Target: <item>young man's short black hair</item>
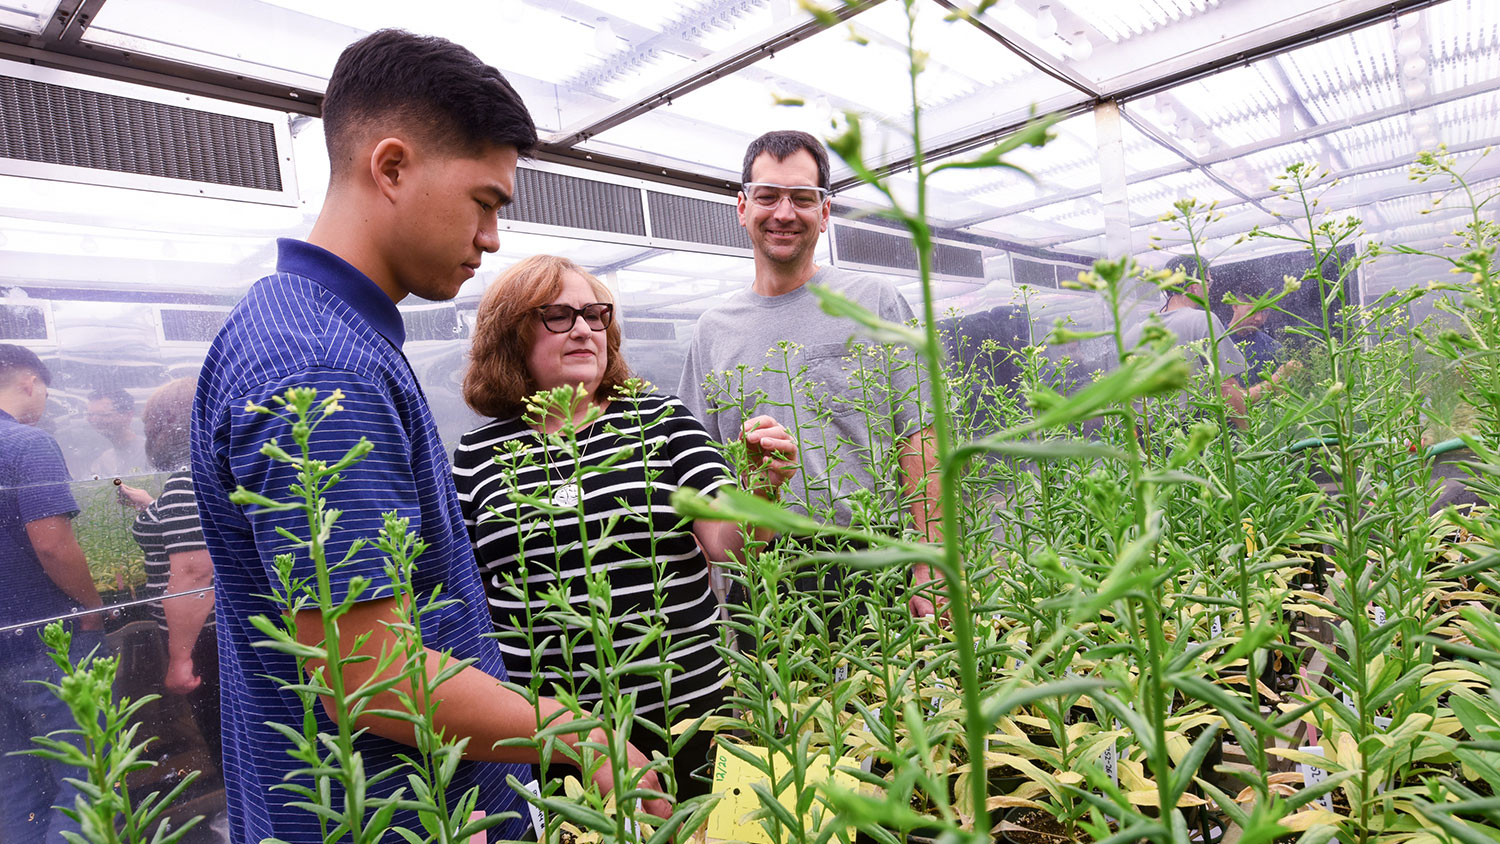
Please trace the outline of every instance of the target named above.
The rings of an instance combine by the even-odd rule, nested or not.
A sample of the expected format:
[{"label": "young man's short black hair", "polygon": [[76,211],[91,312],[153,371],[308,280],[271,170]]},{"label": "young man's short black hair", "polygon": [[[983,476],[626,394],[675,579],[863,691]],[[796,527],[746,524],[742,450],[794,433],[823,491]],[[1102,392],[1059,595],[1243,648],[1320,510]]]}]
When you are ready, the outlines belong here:
[{"label": "young man's short black hair", "polygon": [[51,387],[52,379],[50,371],[35,353],[23,347],[12,344],[0,344],[0,381],[7,381],[15,374],[21,372],[33,374],[39,377],[45,385]]},{"label": "young man's short black hair", "polygon": [[88,398],[90,403],[99,400],[108,400],[116,413],[125,412],[134,413],[137,406],[137,400],[124,388],[117,388],[105,389],[101,388],[91,392]]},{"label": "young man's short black hair", "polygon": [[338,60],[326,90],[322,114],[332,173],[337,179],[353,153],[352,147],[366,127],[399,127],[440,148],[464,155],[479,155],[488,147],[514,146],[523,157],[531,153],[539,142],[535,124],[519,95],[499,71],[483,62],[469,50],[444,38],[416,35],[396,28],[377,31],[344,49]]},{"label": "young man's short black hair", "polygon": [[769,153],[775,161],[783,161],[800,150],[807,150],[816,162],[818,173],[818,187],[828,189],[831,185],[829,158],[823,144],[807,132],[788,130],[767,132],[753,141],[746,150],[742,168],[742,183],[752,182],[752,165],[761,154]]},{"label": "young man's short black hair", "polygon": [[[1175,255],[1166,262],[1163,268],[1166,272],[1174,273],[1180,270],[1190,279],[1199,279],[1200,269],[1197,257],[1190,255]],[[1164,288],[1163,293],[1164,298],[1170,299],[1173,294],[1180,293],[1182,289]]]}]

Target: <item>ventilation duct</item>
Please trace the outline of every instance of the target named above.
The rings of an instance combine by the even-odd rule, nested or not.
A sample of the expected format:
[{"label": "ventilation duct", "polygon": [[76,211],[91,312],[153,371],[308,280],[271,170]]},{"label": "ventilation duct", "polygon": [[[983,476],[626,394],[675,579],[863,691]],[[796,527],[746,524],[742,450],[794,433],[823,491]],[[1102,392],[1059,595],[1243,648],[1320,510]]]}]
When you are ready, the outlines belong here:
[{"label": "ventilation duct", "polygon": [[[837,265],[866,269],[877,272],[895,272],[911,275],[917,273],[918,265],[916,251],[910,238],[904,234],[881,229],[840,222],[832,226]],[[933,274],[953,279],[983,281],[985,277],[982,251],[978,248],[938,241],[934,245]]]},{"label": "ventilation duct", "polygon": [[158,310],[161,327],[161,339],[166,342],[210,343],[227,318],[229,311],[225,309],[205,310],[201,309],[168,308],[164,307]]},{"label": "ventilation duct", "polygon": [[298,205],[286,114],[80,74],[0,60],[0,174],[291,206]]},{"label": "ventilation duct", "polygon": [[0,341],[46,340],[50,338],[46,313],[41,305],[2,304],[0,308]]}]

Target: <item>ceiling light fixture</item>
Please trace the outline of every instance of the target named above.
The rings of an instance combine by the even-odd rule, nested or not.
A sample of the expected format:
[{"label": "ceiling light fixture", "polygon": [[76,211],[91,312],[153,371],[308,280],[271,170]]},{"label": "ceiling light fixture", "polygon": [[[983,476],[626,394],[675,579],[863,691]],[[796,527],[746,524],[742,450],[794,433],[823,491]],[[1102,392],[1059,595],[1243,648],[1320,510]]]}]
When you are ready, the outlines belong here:
[{"label": "ceiling light fixture", "polygon": [[617,38],[612,25],[608,18],[600,16],[594,30],[594,46],[597,53],[605,54],[613,51],[616,45]]},{"label": "ceiling light fixture", "polygon": [[1044,40],[1054,37],[1057,32],[1057,20],[1049,4],[1042,4],[1038,8],[1035,18],[1035,31],[1038,38]]},{"label": "ceiling light fixture", "polygon": [[1087,35],[1080,31],[1074,34],[1070,41],[1069,56],[1073,61],[1080,62],[1086,61],[1093,55],[1093,45]]}]

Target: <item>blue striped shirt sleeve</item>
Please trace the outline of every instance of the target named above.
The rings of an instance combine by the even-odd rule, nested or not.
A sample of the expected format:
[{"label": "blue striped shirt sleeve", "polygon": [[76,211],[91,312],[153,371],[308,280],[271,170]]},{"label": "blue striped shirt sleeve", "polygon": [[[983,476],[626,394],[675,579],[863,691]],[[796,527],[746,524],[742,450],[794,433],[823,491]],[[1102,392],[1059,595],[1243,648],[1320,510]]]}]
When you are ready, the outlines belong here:
[{"label": "blue striped shirt sleeve", "polygon": [[61,515],[74,517],[81,511],[70,490],[70,476],[60,448],[52,436],[43,435],[31,437],[31,445],[19,453],[18,460],[18,474],[21,479],[17,486],[26,486],[24,492],[16,497],[22,524],[45,518]]},{"label": "blue striped shirt sleeve", "polygon": [[[375,447],[364,459],[340,472],[339,481],[324,493],[326,508],[338,514],[325,551],[330,564],[345,560],[357,538],[374,539],[383,525],[383,513],[392,512],[411,520],[411,530],[419,536],[422,526],[411,444],[388,390],[357,374],[341,370],[309,369],[270,385],[231,405],[228,455],[235,483],[278,502],[294,499],[289,487],[298,482],[295,468],[261,454],[262,445],[273,438],[293,456],[299,456],[288,420],[244,409],[247,401],[275,409],[272,396],[283,394],[290,387],[316,387],[320,399],[341,390],[340,410],[316,422],[309,443],[313,459],[334,463],[363,438],[368,438]],[[305,549],[299,549],[277,530],[284,529],[303,540],[308,537],[308,518],[302,509],[278,512],[251,507],[247,511],[259,559],[274,583],[276,555],[289,552],[294,553],[293,577],[311,577],[315,571]],[[367,578],[373,587],[361,594],[361,601],[389,597],[390,587],[384,572],[385,555],[369,541],[343,563],[331,579],[334,603],[344,599],[354,576]]]}]

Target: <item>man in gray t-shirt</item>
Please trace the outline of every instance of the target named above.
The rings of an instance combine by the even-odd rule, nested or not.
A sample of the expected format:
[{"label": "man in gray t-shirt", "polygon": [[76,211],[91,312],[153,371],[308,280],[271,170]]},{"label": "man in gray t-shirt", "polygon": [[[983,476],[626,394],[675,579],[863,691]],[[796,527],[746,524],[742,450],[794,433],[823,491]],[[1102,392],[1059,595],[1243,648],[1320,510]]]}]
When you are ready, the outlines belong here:
[{"label": "man in gray t-shirt", "polygon": [[[739,436],[742,420],[757,412],[772,415],[798,437],[802,472],[783,491],[813,512],[829,514],[838,523],[849,524],[855,517],[850,504],[863,488],[881,496],[908,496],[916,533],[936,541],[939,521],[930,434],[922,425],[923,392],[915,359],[909,351],[892,354],[859,342],[852,322],[824,314],[808,286],[816,285],[837,291],[886,320],[905,323],[913,311],[892,284],[882,279],[819,267],[814,262],[817,240],[829,223],[829,164],[823,145],[806,133],[781,131],[760,136],[747,150],[737,211],[753,245],[756,275],[751,286],[703,315],[695,328],[677,394],[716,439],[727,442]],[[933,603],[919,596],[910,602],[914,614],[933,614]],[[915,566],[912,580],[921,585],[932,578],[926,566]]]}]

